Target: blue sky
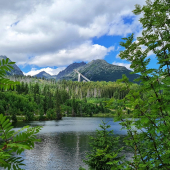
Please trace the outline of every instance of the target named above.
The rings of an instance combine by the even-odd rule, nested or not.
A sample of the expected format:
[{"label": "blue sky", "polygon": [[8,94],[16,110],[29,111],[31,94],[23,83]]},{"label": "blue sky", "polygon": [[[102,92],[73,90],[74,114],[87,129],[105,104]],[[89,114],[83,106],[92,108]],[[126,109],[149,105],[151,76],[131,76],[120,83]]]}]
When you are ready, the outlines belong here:
[{"label": "blue sky", "polygon": [[[142,27],[138,20],[142,16],[135,16],[132,12],[136,3],[143,5],[145,4],[145,0],[123,0],[119,1],[113,0],[96,0],[92,1],[82,0],[34,0],[34,4],[31,0],[19,1],[8,0],[8,2],[5,1],[1,4],[3,7],[0,12],[1,17],[0,20],[1,25],[0,28],[0,35],[1,39],[0,44],[0,55],[5,55],[17,64],[24,73],[26,75],[35,75],[41,71],[45,71],[52,75],[56,75],[60,71],[66,68],[70,63],[83,61],[87,63],[96,59],[104,59],[111,64],[123,66],[130,68],[130,63],[124,60],[122,60],[118,57],[119,51],[124,49],[119,44],[123,37],[127,37],[132,33],[134,33],[136,37],[141,35]],[[151,68],[156,68],[157,66],[153,55],[150,54],[152,61],[149,66]]]}]

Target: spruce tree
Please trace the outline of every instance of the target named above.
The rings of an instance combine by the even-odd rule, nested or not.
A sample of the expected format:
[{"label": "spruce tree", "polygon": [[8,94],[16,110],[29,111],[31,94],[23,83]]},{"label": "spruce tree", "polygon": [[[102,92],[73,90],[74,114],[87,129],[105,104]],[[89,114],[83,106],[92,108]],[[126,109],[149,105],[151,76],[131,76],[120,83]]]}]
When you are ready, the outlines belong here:
[{"label": "spruce tree", "polygon": [[120,148],[118,147],[119,137],[114,137],[113,134],[114,136],[113,130],[109,131],[108,128],[110,128],[110,125],[107,125],[102,119],[102,124],[98,126],[102,129],[100,130],[96,130],[96,136],[94,137],[90,137],[92,142],[91,141],[90,145],[92,148],[89,154],[86,155],[87,159],[83,161],[89,166],[90,170],[109,170],[113,169],[120,170],[123,168],[122,160],[124,159],[124,156],[120,156],[120,153],[123,148],[124,147]]},{"label": "spruce tree", "polygon": [[56,114],[56,119],[58,120],[62,119],[61,110],[61,95],[58,88],[57,87],[55,94],[56,104],[55,102],[56,106],[55,104]]}]

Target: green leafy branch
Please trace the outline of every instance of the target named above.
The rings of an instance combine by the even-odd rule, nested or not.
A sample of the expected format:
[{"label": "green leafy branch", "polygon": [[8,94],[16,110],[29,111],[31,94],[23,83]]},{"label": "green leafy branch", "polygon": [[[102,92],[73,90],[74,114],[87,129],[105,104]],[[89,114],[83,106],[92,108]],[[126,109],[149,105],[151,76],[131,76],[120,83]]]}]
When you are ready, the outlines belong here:
[{"label": "green leafy branch", "polygon": [[10,169],[12,165],[14,169],[20,169],[19,166],[24,164],[22,163],[23,161],[21,157],[17,157],[13,155],[13,153],[20,154],[25,150],[29,150],[34,148],[34,143],[36,142],[40,142],[40,139],[37,139],[35,134],[36,134],[41,130],[41,126],[33,127],[26,126],[17,131],[12,130],[13,126],[11,126],[12,123],[4,116],[1,113],[0,116],[0,137],[2,140],[3,141],[1,145],[0,143],[0,167],[8,168],[9,169]]},{"label": "green leafy branch", "polygon": [[[0,167],[7,168],[9,170],[13,168],[15,170],[20,170],[22,169],[18,166],[24,165],[22,157],[19,157],[15,154],[21,154],[24,150],[28,149],[29,150],[34,148],[34,143],[37,142],[41,142],[39,141],[41,140],[36,138],[36,134],[41,130],[41,126],[33,127],[26,126],[17,131],[12,130],[14,126],[11,126],[12,123],[2,114],[0,114]],[[8,57],[5,61],[4,58],[0,63],[0,88],[8,89],[11,85],[11,87],[16,87],[14,86],[20,82],[16,82],[10,81],[11,80],[5,78],[6,72],[6,71],[10,71],[14,67],[10,66],[16,62],[9,62],[9,61]]]},{"label": "green leafy branch", "polygon": [[20,83],[18,82],[14,82],[6,78],[5,78],[7,70],[8,71],[12,71],[10,70],[14,68],[10,65],[15,64],[15,62],[9,62],[9,58],[5,59],[7,60],[3,59],[2,58],[2,62],[0,59],[0,89],[5,88],[5,89],[9,89],[11,86],[11,88],[16,87],[14,86]]}]

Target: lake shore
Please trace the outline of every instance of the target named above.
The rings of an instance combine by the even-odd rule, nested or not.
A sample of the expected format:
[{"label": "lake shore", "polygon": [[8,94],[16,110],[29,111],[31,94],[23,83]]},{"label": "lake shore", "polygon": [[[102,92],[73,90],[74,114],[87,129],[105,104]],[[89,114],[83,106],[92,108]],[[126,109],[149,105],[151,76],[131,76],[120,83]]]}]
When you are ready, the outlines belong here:
[{"label": "lake shore", "polygon": [[[84,114],[81,116],[74,116],[77,117],[108,117],[109,118],[110,117],[115,118],[113,117],[118,117],[113,113],[99,113],[97,114],[92,114],[92,116],[88,116]],[[17,121],[22,122],[22,121],[25,122],[26,120],[26,119],[25,115],[19,116],[20,115],[15,116],[17,117]],[[124,118],[131,118],[134,116],[131,114],[124,114]],[[34,121],[39,121],[39,115],[35,115],[34,118],[33,122]],[[62,117],[74,117],[71,115],[65,115]],[[51,119],[48,119],[45,115],[44,118],[45,122],[46,121]],[[7,116],[7,118],[9,118],[11,120],[10,116]],[[57,119],[52,119],[55,120]]]}]

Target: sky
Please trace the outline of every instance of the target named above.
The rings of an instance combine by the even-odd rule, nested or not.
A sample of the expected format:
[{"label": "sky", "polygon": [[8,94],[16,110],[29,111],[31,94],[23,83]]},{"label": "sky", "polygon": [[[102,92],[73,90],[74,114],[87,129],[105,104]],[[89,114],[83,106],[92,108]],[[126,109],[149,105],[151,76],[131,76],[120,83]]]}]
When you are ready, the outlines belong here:
[{"label": "sky", "polygon": [[[0,55],[4,55],[8,57],[18,65],[25,75],[35,75],[42,71],[45,71],[52,75],[56,75],[70,64],[83,61],[87,63],[96,59],[105,59],[108,63],[121,66],[124,66],[130,70],[130,64],[128,61],[120,59],[119,54],[123,49],[119,44],[123,37],[126,37],[133,33],[135,34],[135,37],[140,36],[142,31],[142,26],[138,20],[142,15],[135,16],[132,12],[135,8],[136,2],[142,6],[146,4],[144,0],[123,0],[119,1],[115,0],[95,0],[91,1],[85,0],[19,0],[16,1],[12,0],[5,1],[1,0],[0,3],[1,8],[0,13]],[[156,61],[152,53],[151,55],[152,61],[148,67],[155,68],[156,66]]]}]

